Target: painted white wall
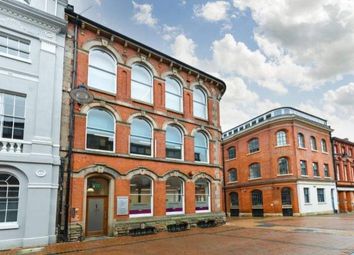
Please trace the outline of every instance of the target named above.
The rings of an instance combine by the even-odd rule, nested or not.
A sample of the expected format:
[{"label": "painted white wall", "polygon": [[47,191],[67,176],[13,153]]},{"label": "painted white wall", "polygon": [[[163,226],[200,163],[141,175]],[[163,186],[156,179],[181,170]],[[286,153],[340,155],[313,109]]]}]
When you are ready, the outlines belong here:
[{"label": "painted white wall", "polygon": [[[337,211],[338,209],[338,205],[337,192],[336,187],[334,182],[327,182],[305,181],[298,181],[297,184],[299,210],[301,215],[310,214],[333,213],[333,208],[331,195],[331,191],[333,188],[334,202],[334,206]],[[324,188],[325,202],[318,202],[317,195],[317,188]],[[304,188],[309,188],[310,203],[305,203]]]}]

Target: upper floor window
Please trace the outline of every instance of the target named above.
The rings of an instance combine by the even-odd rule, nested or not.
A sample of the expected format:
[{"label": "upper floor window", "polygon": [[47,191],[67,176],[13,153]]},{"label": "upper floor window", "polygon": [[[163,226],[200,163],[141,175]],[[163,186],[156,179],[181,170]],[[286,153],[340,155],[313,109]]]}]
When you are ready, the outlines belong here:
[{"label": "upper floor window", "polygon": [[325,140],[323,138],[321,141],[321,146],[322,152],[327,152],[328,151],[327,148],[327,144]]},{"label": "upper floor window", "polygon": [[298,147],[303,148],[305,148],[305,139],[303,134],[302,133],[298,133]]},{"label": "upper floor window", "polygon": [[283,146],[287,145],[287,141],[286,132],[284,131],[278,131],[276,135],[277,141],[277,146]]},{"label": "upper floor window", "polygon": [[228,150],[228,159],[231,159],[236,158],[236,151],[235,147],[230,147]]},{"label": "upper floor window", "polygon": [[87,149],[94,149],[112,151],[114,150],[115,130],[115,121],[112,115],[104,110],[100,109],[92,109],[88,112],[87,119],[86,145]]},{"label": "upper floor window", "polygon": [[0,223],[15,222],[17,221],[18,214],[19,198],[19,183],[18,179],[14,176],[10,174],[4,173],[0,173]]},{"label": "upper floor window", "polygon": [[173,125],[168,125],[166,129],[166,156],[167,158],[178,159],[182,159],[182,158],[183,136],[179,128]]},{"label": "upper floor window", "polygon": [[116,61],[111,55],[104,51],[98,48],[90,50],[89,57],[88,81],[88,86],[112,93],[116,93]]},{"label": "upper floor window", "polygon": [[165,100],[166,108],[169,109],[179,112],[183,112],[182,95],[183,91],[182,87],[178,81],[174,78],[169,76],[165,78],[166,90],[166,96]]},{"label": "upper floor window", "polygon": [[352,157],[352,149],[351,147],[348,151],[348,156],[351,157]]},{"label": "upper floor window", "polygon": [[320,176],[318,167],[318,163],[317,162],[313,162],[312,165],[313,171],[313,175],[316,176]]},{"label": "upper floor window", "polygon": [[0,33],[0,54],[4,54],[10,56],[25,59],[29,59],[30,55],[30,42],[25,40],[19,39],[15,37],[10,36],[6,34]]},{"label": "upper floor window", "polygon": [[132,67],[132,72],[131,93],[131,97],[138,100],[149,103],[153,103],[153,77],[150,71],[144,66],[140,64],[134,64]]},{"label": "upper floor window", "polygon": [[205,134],[199,131],[197,132],[196,133],[194,139],[194,145],[195,161],[202,162],[208,162],[208,139]]},{"label": "upper floor window", "polygon": [[0,129],[2,138],[15,139],[24,139],[25,114],[25,97],[21,96],[2,93],[0,93]]},{"label": "upper floor window", "polygon": [[249,153],[251,153],[259,151],[259,140],[258,138],[255,138],[251,139],[248,143],[248,149]]},{"label": "upper floor window", "polygon": [[324,175],[325,177],[329,177],[330,176],[329,173],[329,165],[328,164],[324,164]]},{"label": "upper floor window", "polygon": [[317,147],[316,138],[313,136],[310,137],[310,142],[311,150],[317,150]]},{"label": "upper floor window", "polygon": [[301,175],[306,176],[308,175],[307,170],[307,162],[304,160],[300,160],[300,163]]},{"label": "upper floor window", "polygon": [[143,118],[137,117],[139,118],[134,118],[131,124],[130,143],[130,153],[133,154],[143,155],[148,156],[152,156],[152,128],[149,122],[147,121]]},{"label": "upper floor window", "polygon": [[230,169],[228,173],[229,173],[229,182],[233,182],[237,181],[237,170],[235,169]]},{"label": "upper floor window", "polygon": [[341,149],[342,150],[342,154],[345,154],[346,152],[345,147],[343,145]]},{"label": "upper floor window", "polygon": [[279,174],[289,174],[289,166],[288,159],[284,157],[283,157],[278,160],[278,164]]},{"label": "upper floor window", "polygon": [[195,117],[198,117],[203,119],[207,119],[207,96],[205,92],[199,86],[195,86],[197,87],[194,87],[193,96],[193,113]]},{"label": "upper floor window", "polygon": [[250,177],[249,178],[251,179],[256,178],[260,178],[261,176],[260,164],[258,163],[254,163],[250,165],[249,169],[250,173]]}]

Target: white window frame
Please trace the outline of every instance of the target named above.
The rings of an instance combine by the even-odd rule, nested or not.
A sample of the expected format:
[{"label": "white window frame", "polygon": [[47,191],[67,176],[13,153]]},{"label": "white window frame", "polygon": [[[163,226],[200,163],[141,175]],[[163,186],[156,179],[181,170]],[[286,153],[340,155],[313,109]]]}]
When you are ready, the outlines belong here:
[{"label": "white window frame", "polygon": [[[211,184],[210,180],[209,180],[206,178],[203,179],[207,180],[208,186],[208,210],[196,210],[196,199],[195,202],[195,213],[204,213],[211,212]],[[197,194],[195,192],[195,199]],[[196,181],[197,182],[199,179],[196,180]],[[199,195],[201,195],[200,193]]]},{"label": "white window frame", "polygon": [[[287,141],[287,135],[285,131],[283,130],[281,130],[276,133],[277,146],[286,146],[288,144]],[[285,141],[284,142],[284,143],[281,142]]]},{"label": "white window frame", "polygon": [[[29,63],[31,63],[31,43],[29,40],[20,38],[16,36],[10,35],[6,33],[0,32],[0,34],[1,36],[6,38],[6,45],[1,45],[6,48],[6,53],[2,52],[0,52],[0,55],[6,57],[11,58],[17,60],[23,61]],[[13,49],[14,48],[9,47],[9,38],[15,41],[17,41],[17,49]],[[20,49],[20,42],[24,43],[24,44],[28,45],[28,52],[21,50]],[[8,53],[9,49],[10,48],[18,52],[17,56],[13,55]],[[22,57],[19,56],[19,53],[22,52],[28,53],[28,58]]]},{"label": "white window frame", "polygon": [[131,155],[139,157],[145,157],[150,158],[154,157],[155,153],[154,148],[155,150],[154,133],[154,128],[152,124],[148,119],[143,117],[138,116],[134,118],[139,118],[140,118],[147,122],[150,125],[151,129],[151,155],[147,155],[141,154],[131,153],[131,130],[132,130],[131,126],[133,122],[134,119],[132,121],[130,125],[129,142],[129,155]]},{"label": "white window frame", "polygon": [[[166,159],[172,160],[183,161],[184,159],[184,133],[181,129],[181,128],[176,125],[170,125],[172,124],[168,125],[171,126],[175,128],[177,128],[181,135],[181,157],[180,159],[172,158],[167,157],[167,152],[166,155]],[[165,145],[167,151],[167,127],[166,129],[166,132]]]},{"label": "white window frame", "polygon": [[[209,161],[209,145],[210,141],[208,135],[201,131],[197,131],[197,133],[201,133],[206,139],[207,149],[206,147],[207,151],[206,152],[207,156],[206,154],[207,158],[207,161],[196,161],[195,158],[195,153],[194,156],[194,162],[201,163],[207,163],[208,165]],[[195,146],[196,148],[195,141],[195,135],[194,138],[194,154],[195,152]],[[202,147],[196,146],[200,148]]]},{"label": "white window frame", "polygon": [[204,89],[200,86],[195,86],[193,92],[193,96],[196,90],[200,90],[203,95],[204,95],[205,103],[204,111],[205,117],[200,116],[196,115],[196,113],[194,105],[197,104],[202,105],[202,103],[195,101],[194,95],[193,98],[193,115],[195,118],[199,118],[204,120],[208,120],[208,95]]},{"label": "white window frame", "polygon": [[[143,175],[141,176],[145,176],[150,179],[151,183],[151,195],[150,199],[151,209],[151,213],[139,214],[132,214],[131,215],[129,211],[129,218],[137,218],[146,217],[150,217],[154,215],[154,180],[149,176]],[[131,196],[130,191],[130,186],[129,189],[129,201]],[[129,181],[129,186],[131,183],[131,178]],[[129,202],[129,210],[130,212],[130,200]],[[131,177],[135,177],[135,175]]]},{"label": "white window frame", "polygon": [[[168,78],[175,81],[178,85],[180,89],[181,93],[180,95],[175,94],[167,91],[167,82],[165,82],[165,105],[166,109],[174,111],[181,113],[183,113],[183,107],[184,109],[183,100],[183,87],[180,81],[173,76],[167,76],[167,78]],[[180,108],[179,110],[173,109],[168,107],[167,104],[167,94],[169,94],[171,95],[179,98]]]},{"label": "white window frame", "polygon": [[[151,70],[145,64],[141,63],[134,63],[131,67],[132,72],[131,73],[131,99],[142,103],[149,104],[153,104],[154,102],[154,76]],[[143,86],[150,87],[151,91],[150,101],[148,101],[148,102],[138,98],[136,98],[132,95],[134,95],[133,90],[133,81]],[[150,85],[133,80],[133,70],[134,66],[139,66],[145,69],[150,74],[151,78],[151,83]]]},{"label": "white window frame", "polygon": [[[297,135],[297,140],[299,149],[300,148],[306,148],[305,137],[303,134],[304,133],[299,132]],[[302,140],[302,142],[304,144],[300,144],[300,136]]]},{"label": "white window frame", "polygon": [[317,145],[317,139],[313,136],[311,136],[310,139],[310,146],[312,151],[316,151],[318,150]]},{"label": "white window frame", "polygon": [[[17,185],[13,185],[9,184],[5,185],[7,187],[7,191],[6,191],[8,194],[8,190],[9,186],[16,187],[18,187],[18,196],[16,197],[17,199],[17,214],[16,221],[4,222],[0,222],[0,230],[3,229],[12,229],[19,228],[19,224],[18,223],[19,219],[20,207],[20,200],[21,184],[19,178],[15,175],[11,173],[7,172],[3,172],[1,171],[0,173],[2,174],[6,174],[15,178],[16,178],[19,184]],[[8,210],[7,205],[8,207],[8,203],[6,203],[5,216],[5,220],[6,218],[6,217]],[[3,199],[9,198],[7,195]],[[0,184],[1,187],[3,185],[1,184]]]},{"label": "white window frame", "polygon": [[[322,152],[327,153],[328,151],[327,143],[325,139],[321,139],[321,148]],[[324,149],[325,146],[325,151]]]},{"label": "white window frame", "polygon": [[[181,215],[185,214],[185,181],[181,178],[177,176],[177,178],[179,178],[182,182],[182,212],[168,212],[166,211],[166,215]],[[166,195],[168,194],[166,190]],[[166,210],[167,210],[167,204],[166,206]],[[166,181],[167,183],[167,180]]]}]

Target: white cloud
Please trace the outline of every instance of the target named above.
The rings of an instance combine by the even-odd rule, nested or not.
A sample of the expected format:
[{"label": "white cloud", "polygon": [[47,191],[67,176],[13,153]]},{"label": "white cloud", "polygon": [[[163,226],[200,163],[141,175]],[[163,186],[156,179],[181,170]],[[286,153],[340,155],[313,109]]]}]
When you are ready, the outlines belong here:
[{"label": "white cloud", "polygon": [[134,10],[135,12],[133,18],[138,24],[143,24],[153,27],[157,24],[157,19],[153,17],[152,13],[153,9],[153,6],[149,4],[138,4],[134,1],[132,2],[133,4]]},{"label": "white cloud", "polygon": [[335,90],[329,90],[329,91],[325,93],[324,97],[325,101],[331,104],[334,104],[338,106],[346,107],[348,109],[349,107],[351,112],[353,112],[354,110],[354,82],[352,82],[348,84],[340,87]]},{"label": "white cloud", "polygon": [[173,56],[185,62],[190,65],[197,66],[199,61],[195,54],[195,50],[196,46],[195,42],[192,39],[188,38],[183,34],[179,34],[175,39],[171,46],[171,48]]},{"label": "white cloud", "polygon": [[162,32],[161,30],[162,36],[162,38],[167,41],[170,41],[174,39],[180,34],[184,31],[180,28],[175,26],[171,26],[164,24],[162,27]]},{"label": "white cloud", "polygon": [[207,2],[206,4],[202,5],[196,5],[194,8],[194,13],[197,17],[201,17],[208,21],[214,22],[228,19],[228,11],[231,7],[229,2],[225,1],[217,1],[213,2]]}]

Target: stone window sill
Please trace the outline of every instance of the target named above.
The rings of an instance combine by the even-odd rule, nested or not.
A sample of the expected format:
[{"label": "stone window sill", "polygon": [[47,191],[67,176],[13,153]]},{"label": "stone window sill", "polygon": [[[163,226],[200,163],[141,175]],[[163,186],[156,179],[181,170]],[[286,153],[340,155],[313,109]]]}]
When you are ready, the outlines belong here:
[{"label": "stone window sill", "polygon": [[260,150],[253,152],[249,152],[247,155],[247,156],[256,154],[262,151]]},{"label": "stone window sill", "polygon": [[19,227],[18,223],[16,222],[12,222],[8,223],[0,223],[0,230],[11,229],[18,229]]}]

